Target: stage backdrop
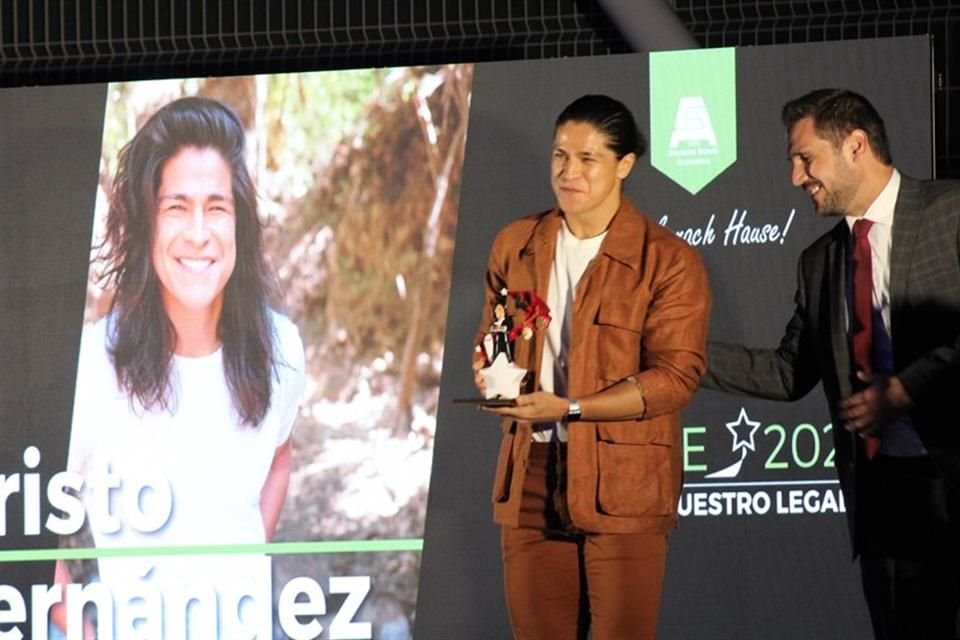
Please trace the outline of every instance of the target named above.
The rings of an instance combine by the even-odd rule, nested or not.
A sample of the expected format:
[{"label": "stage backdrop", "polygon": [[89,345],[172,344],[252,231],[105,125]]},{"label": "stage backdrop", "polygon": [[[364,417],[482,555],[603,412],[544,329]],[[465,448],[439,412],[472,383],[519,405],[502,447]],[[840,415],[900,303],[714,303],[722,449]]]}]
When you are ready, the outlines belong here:
[{"label": "stage backdrop", "polygon": [[[775,347],[792,312],[799,252],[836,222],[817,218],[804,192],[791,186],[780,108],[785,101],[820,87],[845,87],[867,95],[887,122],[896,166],[909,175],[929,178],[932,164],[931,56],[926,37],[479,65],[475,73],[457,240],[416,629],[417,638],[501,638],[510,636],[503,599],[498,530],[491,520],[490,494],[500,431],[496,420],[450,400],[475,394],[470,368],[471,344],[481,312],[482,278],[494,233],[510,220],[552,206],[548,172],[553,123],[563,106],[584,93],[606,93],[624,101],[650,136],[651,148],[627,181],[626,192],[642,210],[698,248],[708,268],[714,299],[711,338]],[[868,622],[844,522],[844,507],[835,475],[831,425],[820,388],[798,403],[782,404],[701,391],[683,416],[685,477],[680,526],[671,536],[659,637],[665,639],[868,638]]]},{"label": "stage backdrop", "polygon": [[[216,620],[220,637],[407,638],[463,638],[507,637],[497,533],[488,499],[500,432],[494,420],[449,402],[474,393],[468,358],[480,311],[481,279],[494,232],[509,220],[551,205],[547,171],[553,119],[564,105],[585,92],[605,92],[625,100],[651,135],[652,148],[628,182],[628,193],[650,215],[698,246],[710,271],[715,300],[713,337],[773,345],[790,313],[797,254],[828,224],[815,219],[805,195],[790,187],[779,108],[784,100],[821,85],[846,86],[867,93],[888,120],[898,167],[920,178],[930,172],[930,55],[925,37],[882,41],[530,62],[1,90],[0,123],[0,636],[53,637],[45,615],[61,594],[53,585],[55,559],[71,559],[72,603],[90,600],[99,628],[124,636],[164,637],[156,627],[185,594],[153,591],[148,561],[142,579],[119,587],[95,581],[98,558],[179,557],[186,566],[196,557],[194,593],[205,621],[217,606],[202,569],[207,558],[239,553],[258,558],[258,578],[246,596],[247,616],[221,609]],[[85,482],[67,471],[81,333],[111,308],[112,285],[102,278],[103,217],[120,149],[151,114],[172,99],[195,95],[216,98],[236,110],[247,132],[247,163],[259,190],[265,252],[279,280],[283,308],[304,340],[307,380],[296,421],[287,500],[272,540],[265,544],[195,544],[207,531],[179,546],[94,547],[84,534],[83,513],[73,492]],[[684,418],[687,489],[681,502],[682,526],[672,537],[661,630],[663,638],[860,637],[866,633],[866,618],[847,542],[833,469],[828,419],[820,393],[794,405],[779,405],[701,392]],[[189,440],[172,468],[210,464],[209,482],[231,486],[232,450],[191,450]],[[120,526],[140,526],[153,514],[156,485],[118,492]]]}]

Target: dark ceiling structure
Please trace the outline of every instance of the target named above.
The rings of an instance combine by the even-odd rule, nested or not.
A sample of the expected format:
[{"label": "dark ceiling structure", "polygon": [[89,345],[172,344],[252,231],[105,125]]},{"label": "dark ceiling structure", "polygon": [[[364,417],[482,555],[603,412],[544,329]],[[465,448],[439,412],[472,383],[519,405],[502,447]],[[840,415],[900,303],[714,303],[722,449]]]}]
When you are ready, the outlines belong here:
[{"label": "dark ceiling structure", "polygon": [[[636,32],[662,11],[661,1],[695,43],[705,47],[798,43],[925,34],[932,35],[935,64],[935,122],[936,165],[938,177],[960,177],[960,19],[960,3],[939,0],[592,0],[0,0],[0,86],[77,83],[169,77],[504,60],[533,59],[625,53],[642,48],[644,36],[660,47],[654,36],[665,29],[648,29],[638,42]],[[631,11],[649,12],[630,25]]]}]

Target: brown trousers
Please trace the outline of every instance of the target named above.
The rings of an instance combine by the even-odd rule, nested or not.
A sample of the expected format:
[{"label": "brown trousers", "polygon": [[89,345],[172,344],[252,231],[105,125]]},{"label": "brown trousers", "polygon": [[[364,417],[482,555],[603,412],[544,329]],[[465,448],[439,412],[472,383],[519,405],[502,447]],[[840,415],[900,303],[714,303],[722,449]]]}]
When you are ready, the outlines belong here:
[{"label": "brown trousers", "polygon": [[591,628],[593,640],[651,639],[655,637],[668,544],[665,534],[634,534],[568,533],[554,506],[554,491],[558,483],[556,456],[565,457],[565,446],[533,443],[524,482],[519,527],[502,526],[502,548],[506,597],[515,637],[520,640],[583,640]]}]

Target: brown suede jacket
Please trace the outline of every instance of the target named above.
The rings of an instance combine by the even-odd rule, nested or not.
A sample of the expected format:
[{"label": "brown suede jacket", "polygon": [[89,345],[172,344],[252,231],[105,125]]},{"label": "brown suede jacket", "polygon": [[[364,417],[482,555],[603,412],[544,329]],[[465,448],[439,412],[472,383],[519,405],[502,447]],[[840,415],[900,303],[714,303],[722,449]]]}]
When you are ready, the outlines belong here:
[{"label": "brown suede jacket", "polygon": [[[678,501],[682,485],[680,411],[690,400],[705,369],[705,343],[711,300],[706,273],[698,253],[675,234],[646,218],[624,197],[598,253],[576,286],[568,369],[569,396],[580,397],[600,391],[632,376],[642,391],[646,405],[645,414],[632,420],[569,424],[567,499],[572,524],[583,531],[611,533],[665,532],[676,526]],[[475,343],[479,345],[490,324],[494,297],[503,288],[534,291],[545,301],[562,214],[556,209],[514,221],[500,231],[494,242],[486,275],[486,305]],[[493,494],[495,521],[516,527],[519,523],[521,490],[530,449],[532,424],[505,418]],[[533,339],[515,341],[516,364],[530,371],[525,392],[537,390],[545,330],[536,331]]]}]

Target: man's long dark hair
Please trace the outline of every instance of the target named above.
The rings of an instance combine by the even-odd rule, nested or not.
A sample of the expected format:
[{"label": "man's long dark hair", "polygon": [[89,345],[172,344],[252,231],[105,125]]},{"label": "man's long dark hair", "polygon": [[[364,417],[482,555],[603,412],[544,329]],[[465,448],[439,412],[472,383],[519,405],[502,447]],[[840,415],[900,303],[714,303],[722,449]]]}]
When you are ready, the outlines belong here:
[{"label": "man's long dark hair", "polygon": [[167,105],[154,114],[119,153],[119,164],[112,187],[103,248],[108,267],[103,276],[115,286],[108,346],[118,382],[134,402],[144,408],[174,410],[176,398],[171,379],[172,356],[176,341],[175,329],[164,308],[160,294],[160,282],[153,267],[152,252],[159,186],[165,163],[185,147],[212,148],[219,152],[231,169],[236,221],[236,266],[226,285],[217,334],[222,344],[224,375],[236,410],[243,424],[258,426],[269,408],[276,357],[270,306],[276,299],[275,281],[263,254],[255,189],[244,160],[245,137],[243,125],[234,112],[219,102],[202,98],[182,98]]},{"label": "man's long dark hair", "polygon": [[646,139],[637,126],[633,115],[623,103],[609,96],[588,94],[582,96],[571,103],[561,112],[555,123],[554,132],[567,122],[581,122],[591,125],[607,136],[608,145],[618,160],[633,152],[639,160],[646,150]]}]

